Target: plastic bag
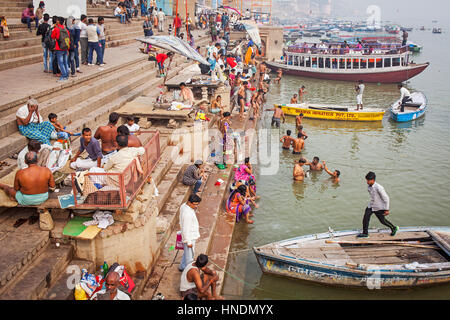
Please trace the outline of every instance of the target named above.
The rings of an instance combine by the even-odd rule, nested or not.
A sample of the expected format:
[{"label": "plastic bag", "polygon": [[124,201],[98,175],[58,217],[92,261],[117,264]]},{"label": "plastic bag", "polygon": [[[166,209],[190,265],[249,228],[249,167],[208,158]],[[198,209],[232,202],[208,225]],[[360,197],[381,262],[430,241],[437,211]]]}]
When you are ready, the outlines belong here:
[{"label": "plastic bag", "polygon": [[74,296],[75,300],[88,300],[88,298],[85,291],[83,289],[80,284],[77,284],[75,288]]}]

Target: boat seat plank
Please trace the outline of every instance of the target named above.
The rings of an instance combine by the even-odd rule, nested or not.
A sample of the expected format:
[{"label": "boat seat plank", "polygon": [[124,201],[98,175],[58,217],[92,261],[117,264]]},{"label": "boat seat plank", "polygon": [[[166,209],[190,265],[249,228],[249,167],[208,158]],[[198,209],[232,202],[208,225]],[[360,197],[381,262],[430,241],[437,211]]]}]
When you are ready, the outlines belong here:
[{"label": "boat seat plank", "polygon": [[445,232],[434,231],[432,230],[428,230],[427,233],[431,236],[438,246],[442,248],[447,255],[450,256],[450,234]]},{"label": "boat seat plank", "polygon": [[[410,240],[419,239],[423,239],[430,238],[430,235],[428,233],[419,231],[421,232],[401,232],[394,236],[390,236],[390,233],[386,232],[387,233],[370,233],[370,238],[366,239],[360,241],[384,240],[388,241],[397,240],[403,240],[412,239]],[[357,241],[357,238],[353,235],[349,236],[347,236],[336,238],[335,239],[335,240],[342,241]]]}]

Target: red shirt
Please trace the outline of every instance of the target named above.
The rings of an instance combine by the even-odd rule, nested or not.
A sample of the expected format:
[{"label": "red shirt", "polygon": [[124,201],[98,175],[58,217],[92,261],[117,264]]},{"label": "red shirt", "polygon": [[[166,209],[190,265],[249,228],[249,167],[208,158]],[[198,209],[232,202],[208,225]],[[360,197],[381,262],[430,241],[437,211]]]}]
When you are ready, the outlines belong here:
[{"label": "red shirt", "polygon": [[174,20],[174,27],[176,28],[181,27],[181,19],[179,17],[175,17]]},{"label": "red shirt", "polygon": [[163,64],[164,62],[168,57],[166,54],[161,53],[156,56],[156,61],[159,63]]},{"label": "red shirt", "polygon": [[[61,29],[65,29],[64,25],[57,25],[53,30],[51,36],[52,39],[54,39],[58,40],[60,36],[60,31]],[[55,48],[54,50],[59,51],[69,51],[67,50],[61,50],[59,46],[58,41],[56,41]]]},{"label": "red shirt", "polygon": [[229,58],[226,59],[228,66],[229,64],[231,68],[235,68],[237,65],[237,64],[234,58],[229,57]]}]

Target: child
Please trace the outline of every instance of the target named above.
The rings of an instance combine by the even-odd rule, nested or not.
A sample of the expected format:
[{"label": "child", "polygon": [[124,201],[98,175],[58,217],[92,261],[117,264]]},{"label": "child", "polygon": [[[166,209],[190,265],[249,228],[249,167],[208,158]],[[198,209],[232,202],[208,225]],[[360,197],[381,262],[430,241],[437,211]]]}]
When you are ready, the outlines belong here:
[{"label": "child", "polygon": [[168,29],[168,34],[171,35],[172,33],[172,26],[170,23]]},{"label": "child", "polygon": [[140,130],[140,126],[137,124],[138,120],[137,118],[134,118],[130,116],[127,116],[127,123],[124,125],[129,129],[130,133],[135,133],[139,131]]},{"label": "child", "polygon": [[48,116],[49,120],[54,127],[57,133],[57,137],[60,139],[63,139],[68,140],[69,138],[69,136],[79,136],[82,134],[80,133],[73,134],[73,133],[66,130],[65,131],[66,127],[63,127],[57,120],[57,115],[53,113],[50,113]]}]

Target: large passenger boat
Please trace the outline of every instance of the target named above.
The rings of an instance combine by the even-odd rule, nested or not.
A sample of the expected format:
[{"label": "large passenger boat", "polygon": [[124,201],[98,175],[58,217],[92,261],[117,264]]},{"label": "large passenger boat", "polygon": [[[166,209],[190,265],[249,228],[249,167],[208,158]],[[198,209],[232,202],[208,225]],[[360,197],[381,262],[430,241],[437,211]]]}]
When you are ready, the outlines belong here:
[{"label": "large passenger boat", "polygon": [[349,81],[356,81],[361,80],[372,83],[396,83],[405,81],[419,74],[429,66],[429,63],[414,63],[411,59],[411,52],[409,52],[408,46],[401,46],[397,44],[364,44],[364,47],[354,45],[338,44],[305,44],[298,46],[290,46],[284,53],[282,60],[278,61],[267,62],[268,67],[274,71],[281,68],[284,74],[289,74],[298,76],[332,80]]}]

